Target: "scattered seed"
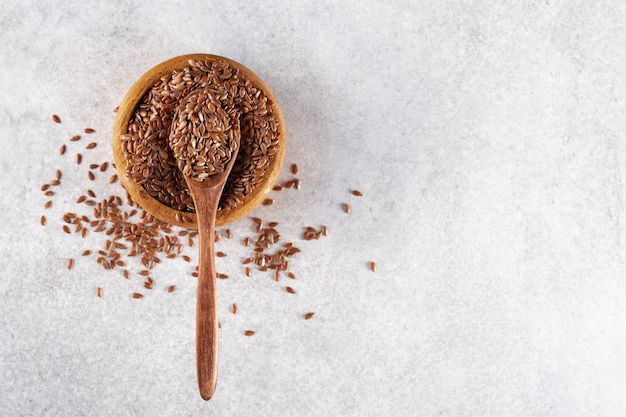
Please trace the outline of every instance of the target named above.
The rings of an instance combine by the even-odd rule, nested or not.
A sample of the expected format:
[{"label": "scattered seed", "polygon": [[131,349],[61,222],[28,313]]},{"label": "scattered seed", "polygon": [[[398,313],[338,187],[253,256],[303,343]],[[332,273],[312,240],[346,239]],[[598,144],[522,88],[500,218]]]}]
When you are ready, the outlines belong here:
[{"label": "scattered seed", "polygon": [[297,293],[296,292],[292,287],[286,286],[288,287],[285,287],[286,292],[293,294]]},{"label": "scattered seed", "polygon": [[268,206],[274,204],[274,200],[270,198],[269,198],[265,200],[264,200],[262,204],[266,206]]},{"label": "scattered seed", "polygon": [[47,222],[47,220],[45,216],[41,216],[40,222],[41,226],[46,226]]},{"label": "scattered seed", "polygon": [[55,194],[55,192],[50,190],[48,191],[47,191],[43,194],[46,196],[54,196]]},{"label": "scattered seed", "polygon": [[72,268],[74,264],[74,260],[75,259],[71,258],[69,259],[68,260],[67,265],[67,269],[72,269]]},{"label": "scattered seed", "polygon": [[248,277],[252,276],[251,275],[251,269],[250,267],[246,267],[244,268],[245,272],[245,275]]},{"label": "scattered seed", "polygon": [[314,315],[316,313],[312,312],[307,312],[309,313],[304,314],[304,316],[303,316],[305,320],[307,320],[311,319]]},{"label": "scattered seed", "polygon": [[75,157],[76,161],[77,164],[81,164],[82,160],[82,155],[79,153],[77,153]]},{"label": "scattered seed", "polygon": [[343,206],[343,211],[346,213],[350,213],[350,208],[349,204],[345,203],[343,203],[342,208]]},{"label": "scattered seed", "polygon": [[92,251],[90,250],[85,250],[84,252],[83,250],[82,256],[87,256],[91,255]]},{"label": "scattered seed", "polygon": [[86,149],[92,149],[96,147],[97,145],[97,143],[96,142],[92,142],[87,145],[86,144]]},{"label": "scattered seed", "polygon": [[136,292],[132,294],[132,298],[139,299],[139,298],[143,298],[143,294],[139,293],[136,293]]},{"label": "scattered seed", "polygon": [[175,285],[171,285],[166,288],[166,292],[170,293],[174,291],[176,287]]},{"label": "scattered seed", "polygon": [[255,331],[251,330],[247,330],[244,332],[245,336],[251,336],[255,334]]},{"label": "scattered seed", "polygon": [[370,262],[370,268],[372,272],[376,272],[377,268],[376,262],[372,262],[374,261]]},{"label": "scattered seed", "polygon": [[53,201],[49,200],[44,203],[44,209],[47,209],[51,207],[52,203],[52,202]]},{"label": "scattered seed", "polygon": [[95,131],[94,129],[90,128],[85,128],[84,131],[84,133],[89,134],[94,133]]},{"label": "scattered seed", "polygon": [[61,146],[59,150],[59,155],[61,155],[65,154],[66,150],[66,145],[65,144],[61,145]]},{"label": "scattered seed", "polygon": [[97,297],[101,298],[103,293],[103,289],[101,287],[97,287],[96,292]]},{"label": "scattered seed", "polygon": [[79,135],[75,135],[69,139],[71,140],[69,141],[77,141],[81,139],[81,136]]},{"label": "scattered seed", "polygon": [[50,188],[50,184],[45,184],[41,186],[40,189],[41,191],[45,191],[48,190],[49,186]]},{"label": "scattered seed", "polygon": [[95,180],[95,176],[92,171],[88,171],[88,178],[90,181],[94,181]]},{"label": "scattered seed", "polygon": [[358,190],[352,190],[352,194],[356,196],[363,196],[362,192]]},{"label": "scattered seed", "polygon": [[293,175],[297,175],[299,171],[298,166],[298,165],[294,163],[294,164],[291,165],[291,172]]},{"label": "scattered seed", "polygon": [[53,122],[61,124],[61,120],[59,116],[55,114],[53,114],[52,117]]},{"label": "scattered seed", "polygon": [[117,174],[114,174],[109,178],[108,182],[110,183],[114,183],[116,182],[118,177],[117,178]]},{"label": "scattered seed", "polygon": [[237,314],[238,311],[238,307],[236,303],[233,303],[231,307],[231,310],[233,314]]},{"label": "scattered seed", "polygon": [[103,172],[107,170],[109,164],[107,163],[109,162],[105,162],[100,165],[100,171]]},{"label": "scattered seed", "polygon": [[219,251],[214,254],[218,257],[223,257],[227,256],[227,254],[223,252]]}]

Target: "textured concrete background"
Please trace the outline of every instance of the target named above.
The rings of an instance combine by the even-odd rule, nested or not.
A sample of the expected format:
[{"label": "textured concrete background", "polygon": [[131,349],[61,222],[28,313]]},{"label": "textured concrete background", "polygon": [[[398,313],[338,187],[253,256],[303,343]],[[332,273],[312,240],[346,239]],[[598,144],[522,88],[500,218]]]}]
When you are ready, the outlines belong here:
[{"label": "textured concrete background", "polygon": [[[134,2],[24,1],[4,0],[0,6],[0,165],[2,237],[0,251],[0,416],[19,416],[617,416],[626,414],[626,286],[623,244],[626,70],[626,10],[622,1],[445,2],[441,1],[248,2],[164,1]],[[94,234],[85,240],[62,233],[60,219],[88,185],[84,163],[109,161],[113,111],[135,79],[152,66],[168,58],[195,51],[229,56],[254,70],[271,86],[283,109],[289,137],[286,163],[299,163],[302,189],[275,193],[276,205],[259,208],[254,214],[278,222],[285,239],[296,241],[303,251],[293,262],[295,296],[264,274],[245,278],[240,262],[249,254],[239,243],[254,228],[248,218],[230,226],[234,237],[218,244],[230,256],[218,260],[218,268],[232,278],[218,282],[222,331],[220,377],[216,397],[206,404],[197,393],[195,375],[195,283],[186,262],[163,262],[155,271],[156,288],[139,301],[129,295],[142,288],[138,276],[128,281],[77,255],[105,240]],[[71,161],[78,144],[65,159],[55,154],[61,143],[86,127],[95,127],[98,144],[80,168]],[[62,168],[65,177],[43,228],[39,224],[45,199],[38,186],[53,178],[54,168]],[[315,242],[299,241],[303,226],[328,224],[330,236]],[[121,191],[100,178],[90,186],[101,196]],[[343,201],[353,205],[350,216],[340,211]],[[351,187],[364,191],[361,199],[348,195]],[[61,126],[50,122],[53,112],[64,118]],[[378,262],[378,273],[367,270],[370,259]],[[78,257],[71,272],[65,265],[69,257]],[[235,301],[241,309],[235,316],[227,308]],[[168,295],[163,288],[174,283],[178,290]],[[301,318],[309,310],[317,313],[309,322]],[[95,297],[95,287],[104,287],[104,298]],[[254,337],[244,337],[244,329],[256,329]]]}]

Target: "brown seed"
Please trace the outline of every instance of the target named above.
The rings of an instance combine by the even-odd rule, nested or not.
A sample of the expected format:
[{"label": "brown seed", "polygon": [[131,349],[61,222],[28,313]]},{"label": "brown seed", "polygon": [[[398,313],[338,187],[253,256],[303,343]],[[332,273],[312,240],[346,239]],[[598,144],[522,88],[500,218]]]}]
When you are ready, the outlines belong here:
[{"label": "brown seed", "polygon": [[243,246],[246,247],[249,245],[250,239],[251,238],[247,237],[243,240]]},{"label": "brown seed", "polygon": [[262,204],[266,206],[272,205],[274,202],[274,200],[270,198],[269,198],[265,200],[264,200]]},{"label": "brown seed", "polygon": [[113,183],[117,181],[117,174],[113,174],[109,179],[108,181],[109,183]]},{"label": "brown seed", "polygon": [[363,196],[362,192],[358,190],[352,190],[352,194],[356,196]]},{"label": "brown seed", "polygon": [[105,162],[100,165],[100,171],[103,172],[107,170],[109,164],[107,163],[109,162]]},{"label": "brown seed", "polygon": [[84,195],[80,195],[76,202],[77,203],[79,204],[83,202],[88,198]]},{"label": "brown seed", "polygon": [[49,184],[45,184],[41,186],[40,189],[41,191],[45,191],[49,189],[48,188],[51,186]]},{"label": "brown seed", "polygon": [[231,307],[231,310],[233,314],[237,314],[238,311],[238,307],[236,303],[233,303]]},{"label": "brown seed", "polygon": [[62,175],[61,171],[58,168],[55,172],[55,174],[56,180],[60,180]]},{"label": "brown seed", "polygon": [[350,208],[349,204],[345,203],[343,203],[342,207],[344,212],[346,213],[350,213]]},{"label": "brown seed", "polygon": [[119,109],[119,106],[116,106],[113,111],[113,112],[117,113]]},{"label": "brown seed", "polygon": [[92,251],[90,250],[85,250],[84,252],[83,250],[82,256],[87,256],[91,255]]},{"label": "brown seed", "polygon": [[294,164],[291,165],[291,172],[293,175],[297,175],[299,171],[298,166],[298,165],[294,163]]},{"label": "brown seed", "polygon": [[307,312],[309,313],[304,314],[304,316],[303,316],[305,320],[307,320],[311,319],[314,315],[316,313],[312,312]]},{"label": "brown seed", "polygon": [[74,264],[74,260],[75,259],[71,258],[69,259],[68,260],[67,265],[67,269],[72,269],[72,268]]},{"label": "brown seed", "polygon": [[57,123],[61,123],[61,120],[59,116],[55,114],[53,114],[52,117],[53,122]]},{"label": "brown seed", "polygon": [[325,236],[329,235],[328,234],[328,229],[326,225],[323,225],[322,228],[322,234]]},{"label": "brown seed", "polygon": [[245,272],[245,275],[248,277],[252,276],[251,275],[251,269],[250,267],[246,267],[244,268]]},{"label": "brown seed", "polygon": [[288,287],[285,287],[286,292],[293,294],[297,293],[296,292],[292,287],[286,286]]},{"label": "brown seed", "polygon": [[228,239],[230,239],[232,235],[230,229],[226,229],[225,232],[225,237]]},{"label": "brown seed", "polygon": [[47,220],[45,216],[41,216],[40,222],[41,226],[45,226],[47,224]]},{"label": "brown seed", "polygon": [[100,287],[97,287],[96,291],[97,297],[102,297],[103,291],[104,290]]},{"label": "brown seed", "polygon": [[95,180],[95,176],[92,171],[88,171],[88,179],[91,181]]},{"label": "brown seed", "polygon": [[255,331],[251,330],[247,330],[244,332],[245,336],[251,336],[255,334]]},{"label": "brown seed", "polygon": [[93,169],[91,170],[99,168],[99,164],[95,163],[93,163],[89,165],[89,169]]},{"label": "brown seed", "polygon": [[124,278],[129,279],[129,271],[125,269],[124,268],[123,273]]},{"label": "brown seed", "polygon": [[223,252],[219,251],[214,254],[218,257],[223,257],[227,256],[227,254]]},{"label": "brown seed", "polygon": [[60,185],[60,181],[55,179],[55,180],[50,181],[49,185],[50,184],[52,186],[56,186]]},{"label": "brown seed", "polygon": [[166,292],[170,293],[174,291],[176,287],[175,285],[171,285],[166,288]]},{"label": "brown seed", "polygon": [[187,255],[183,255],[182,257],[184,261],[185,260],[187,262],[191,262],[191,258],[188,256]]},{"label": "brown seed", "polygon": [[66,145],[64,144],[62,145],[61,146],[59,150],[59,155],[63,155],[66,151]]},{"label": "brown seed", "polygon": [[51,207],[52,203],[52,202],[53,201],[49,200],[44,203],[44,209],[47,209]]},{"label": "brown seed", "polygon": [[87,145],[86,144],[86,149],[92,149],[96,147],[97,145],[97,143],[96,142],[92,142]]},{"label": "brown seed", "polygon": [[84,133],[89,134],[94,133],[95,131],[94,129],[90,128],[85,128],[84,131]]},{"label": "brown seed", "polygon": [[62,228],[65,233],[70,234],[71,232],[68,226],[67,225],[63,225]]},{"label": "brown seed", "polygon": [[81,164],[82,160],[82,155],[79,153],[77,153],[75,157],[76,162],[77,164]]},{"label": "brown seed", "polygon": [[69,141],[77,141],[81,139],[81,136],[79,135],[75,135],[69,139],[71,140]]},{"label": "brown seed", "polygon": [[50,190],[48,191],[47,191],[43,194],[46,196],[54,196],[55,194],[55,192]]},{"label": "brown seed", "polygon": [[222,273],[216,273],[216,278],[221,279],[226,279],[230,277],[226,274]]},{"label": "brown seed", "polygon": [[136,292],[132,294],[132,298],[139,299],[139,298],[143,298],[143,294],[139,293],[136,293]]},{"label": "brown seed", "polygon": [[372,272],[376,272],[377,268],[376,262],[372,262],[374,261],[370,262],[370,268]]},{"label": "brown seed", "polygon": [[280,191],[284,188],[283,187],[279,185],[275,185],[273,188],[274,191]]},{"label": "brown seed", "polygon": [[296,277],[294,273],[292,272],[287,272],[287,276],[291,279],[296,279]]}]

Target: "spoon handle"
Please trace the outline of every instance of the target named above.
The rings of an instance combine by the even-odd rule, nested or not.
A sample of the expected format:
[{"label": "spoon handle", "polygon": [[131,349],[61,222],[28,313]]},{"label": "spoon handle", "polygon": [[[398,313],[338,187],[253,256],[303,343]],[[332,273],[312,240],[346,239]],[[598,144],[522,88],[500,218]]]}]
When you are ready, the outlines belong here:
[{"label": "spoon handle", "polygon": [[194,202],[198,216],[199,250],[199,265],[197,291],[196,324],[197,373],[200,395],[205,400],[209,400],[214,394],[217,380],[218,360],[218,330],[217,297],[214,249],[214,240],[215,220],[221,189],[216,192],[195,193]]}]

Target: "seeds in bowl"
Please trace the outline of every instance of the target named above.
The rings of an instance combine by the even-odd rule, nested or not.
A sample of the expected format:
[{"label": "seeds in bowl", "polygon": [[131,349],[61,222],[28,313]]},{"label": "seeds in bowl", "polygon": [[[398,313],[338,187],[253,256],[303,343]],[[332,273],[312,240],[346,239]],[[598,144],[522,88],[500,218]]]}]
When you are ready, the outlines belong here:
[{"label": "seeds in bowl", "polygon": [[195,212],[194,204],[173,152],[167,143],[177,107],[192,92],[200,89],[211,93],[212,98],[207,105],[207,114],[221,108],[228,114],[239,112],[240,132],[240,148],[233,167],[223,191],[219,205],[220,210],[233,209],[242,204],[245,197],[253,192],[274,160],[277,153],[279,140],[278,119],[274,112],[274,103],[268,99],[263,91],[249,80],[243,70],[233,68],[226,62],[218,60],[188,61],[189,65],[162,76],[140,100],[124,134],[120,138],[125,158],[127,175],[144,189],[149,195],[165,205],[182,212]]}]

